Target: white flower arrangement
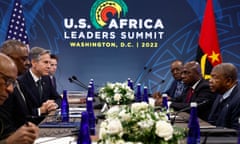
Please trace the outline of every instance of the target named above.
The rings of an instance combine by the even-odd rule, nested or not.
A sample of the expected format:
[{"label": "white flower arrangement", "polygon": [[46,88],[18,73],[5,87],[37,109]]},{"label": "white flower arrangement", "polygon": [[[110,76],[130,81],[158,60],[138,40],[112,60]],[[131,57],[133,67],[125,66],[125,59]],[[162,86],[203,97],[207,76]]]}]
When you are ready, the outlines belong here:
[{"label": "white flower arrangement", "polygon": [[130,106],[128,105],[114,106],[109,109],[105,114],[107,118],[100,124],[99,135],[99,144],[120,144],[124,143],[133,144],[176,144],[179,139],[183,139],[184,135],[184,130],[182,129],[173,127],[168,120],[165,112],[156,112],[152,106],[144,102],[139,103],[134,103]]},{"label": "white flower arrangement", "polygon": [[130,104],[134,99],[134,92],[127,84],[127,82],[122,83],[116,82],[117,83],[112,83],[108,82],[104,87],[100,88],[99,93],[99,97],[108,104],[111,105],[115,105]]}]

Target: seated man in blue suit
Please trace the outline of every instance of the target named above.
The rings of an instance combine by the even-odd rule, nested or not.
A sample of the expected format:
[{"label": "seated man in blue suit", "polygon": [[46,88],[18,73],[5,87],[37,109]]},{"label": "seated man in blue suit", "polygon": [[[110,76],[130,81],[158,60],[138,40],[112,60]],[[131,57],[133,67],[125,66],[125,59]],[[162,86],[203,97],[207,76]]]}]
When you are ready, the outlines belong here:
[{"label": "seated man in blue suit", "polygon": [[174,98],[178,97],[178,96],[182,95],[182,94],[184,91],[186,87],[183,82],[182,80],[181,73],[182,75],[183,66],[183,62],[179,60],[176,60],[171,63],[171,71],[172,75],[174,78],[174,80],[169,88],[165,93],[167,93],[169,97]]},{"label": "seated man in blue suit", "polygon": [[53,88],[49,75],[50,63],[50,53],[49,51],[39,47],[33,47],[30,51],[31,67],[29,70],[18,78],[19,84],[22,91],[26,98],[26,101],[31,115],[38,117],[33,121],[35,124],[39,124],[43,119],[43,118],[37,116],[40,116],[45,115],[52,111],[56,110],[60,105],[61,103],[61,96],[57,93],[55,88]]},{"label": "seated man in blue suit", "polygon": [[211,112],[208,119],[210,123],[217,126],[218,127],[225,127],[230,128],[239,129],[240,108],[240,88],[238,84],[237,76],[238,74],[237,69],[233,64],[229,63],[223,63],[216,66],[212,69],[211,75],[211,79],[209,80],[210,86],[211,91],[216,92],[219,94],[216,99],[211,110]]},{"label": "seated man in blue suit", "polygon": [[[176,60],[171,63],[171,72],[174,79],[171,84],[169,88],[163,93],[166,93],[168,95],[169,99],[178,97],[178,96],[182,95],[182,94],[186,89],[186,87],[182,80],[181,73],[182,75],[183,66],[183,62],[179,60]],[[157,92],[153,94],[153,96],[155,99],[155,103],[156,105],[160,105],[162,104],[162,100],[161,93],[159,92]]]}]

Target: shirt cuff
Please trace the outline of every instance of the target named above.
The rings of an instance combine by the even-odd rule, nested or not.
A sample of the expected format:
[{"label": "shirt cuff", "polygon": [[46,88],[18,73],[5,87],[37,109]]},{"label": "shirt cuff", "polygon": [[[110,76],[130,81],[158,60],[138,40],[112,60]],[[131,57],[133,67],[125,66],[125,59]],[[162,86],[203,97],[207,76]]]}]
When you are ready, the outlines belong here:
[{"label": "shirt cuff", "polygon": [[38,116],[41,116],[41,111],[39,107],[38,110]]}]

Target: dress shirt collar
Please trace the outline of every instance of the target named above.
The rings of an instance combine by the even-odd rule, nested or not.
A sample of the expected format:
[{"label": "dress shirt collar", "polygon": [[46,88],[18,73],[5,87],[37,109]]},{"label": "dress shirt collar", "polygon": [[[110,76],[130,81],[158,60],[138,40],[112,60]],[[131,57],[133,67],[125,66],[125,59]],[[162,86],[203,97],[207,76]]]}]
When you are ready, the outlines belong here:
[{"label": "dress shirt collar", "polygon": [[32,75],[34,82],[36,82],[42,78],[36,76],[31,70],[32,69],[29,70],[31,75]]},{"label": "dress shirt collar", "polygon": [[201,79],[197,81],[191,88],[194,90],[195,90],[197,86],[201,80]]},{"label": "dress shirt collar", "polygon": [[233,90],[236,86],[236,83],[232,88],[225,92],[222,97],[223,99],[223,100],[228,98],[232,92]]}]

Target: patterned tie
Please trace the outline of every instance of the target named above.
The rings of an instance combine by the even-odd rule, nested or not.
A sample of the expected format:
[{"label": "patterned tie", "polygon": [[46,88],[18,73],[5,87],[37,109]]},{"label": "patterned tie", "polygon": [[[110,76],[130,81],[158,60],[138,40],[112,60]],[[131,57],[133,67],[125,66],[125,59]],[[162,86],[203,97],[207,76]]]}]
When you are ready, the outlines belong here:
[{"label": "patterned tie", "polygon": [[193,91],[192,87],[189,87],[187,93],[186,102],[189,103],[190,103],[192,95],[193,95],[194,89]]},{"label": "patterned tie", "polygon": [[174,99],[175,98],[181,95],[183,91],[184,87],[182,82],[180,80],[179,82],[178,80],[177,85],[174,95]]}]

